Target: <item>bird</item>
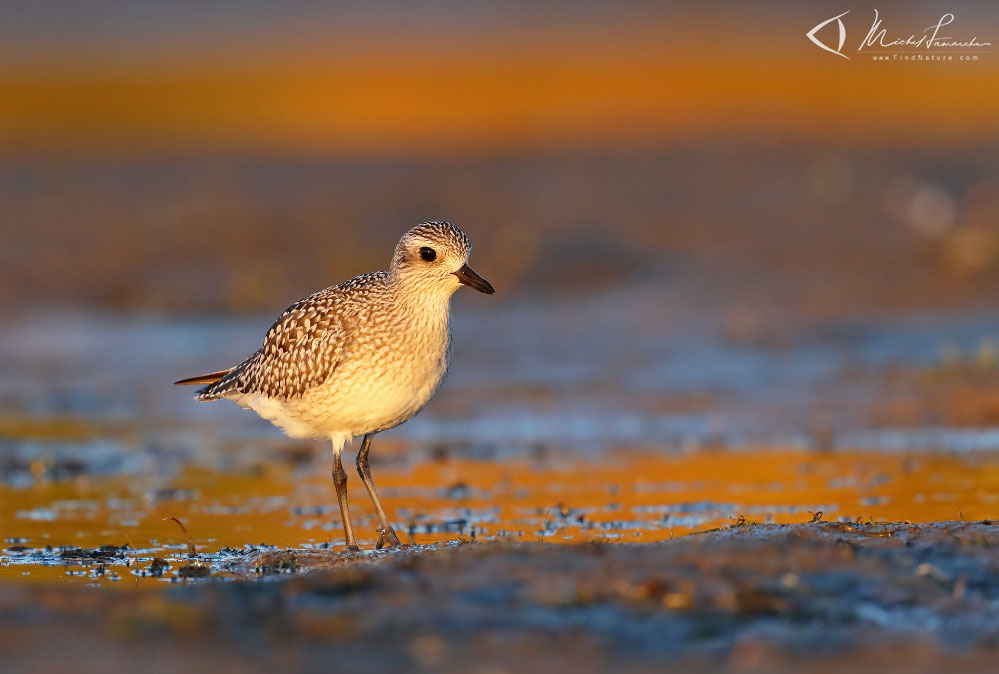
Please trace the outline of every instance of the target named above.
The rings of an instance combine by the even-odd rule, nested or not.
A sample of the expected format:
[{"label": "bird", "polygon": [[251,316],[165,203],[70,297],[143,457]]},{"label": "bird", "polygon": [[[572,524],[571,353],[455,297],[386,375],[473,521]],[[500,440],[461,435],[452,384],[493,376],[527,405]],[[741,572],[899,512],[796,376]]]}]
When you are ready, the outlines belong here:
[{"label": "bird", "polygon": [[463,284],[485,294],[495,294],[494,287],[467,264],[472,242],[460,228],[444,220],[418,224],[403,235],[395,247],[388,270],[363,274],[305,297],[284,310],[266,333],[261,348],[234,367],[177,381],[176,385],[200,385],[195,401],[230,400],[261,415],[293,438],[329,438],[333,449],[332,474],[348,551],[359,551],[350,518],[341,452],[356,436],[364,438],[354,463],[376,511],[378,522],[376,550],[401,544],[380,502],[371,478],[368,457],[373,436],[410,420],[425,407],[438,390],[448,370],[452,353],[450,299]]}]

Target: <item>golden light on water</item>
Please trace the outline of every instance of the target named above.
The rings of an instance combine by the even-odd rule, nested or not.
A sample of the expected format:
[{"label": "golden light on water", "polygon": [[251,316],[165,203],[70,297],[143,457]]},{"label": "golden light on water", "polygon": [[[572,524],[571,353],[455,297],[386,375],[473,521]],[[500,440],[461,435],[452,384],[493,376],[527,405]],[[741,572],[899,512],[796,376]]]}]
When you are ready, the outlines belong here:
[{"label": "golden light on water", "polygon": [[[926,522],[994,517],[999,497],[999,457],[988,453],[953,454],[840,452],[825,453],[763,448],[751,451],[711,451],[695,454],[656,454],[621,450],[597,461],[558,455],[497,461],[454,459],[410,463],[390,454],[390,464],[374,466],[374,476],[386,508],[403,541],[421,544],[459,540],[513,540],[558,543],[658,541],[746,521],[785,523],[807,522],[819,510],[823,519]],[[9,549],[13,542],[31,548],[128,546],[145,567],[152,556],[184,555],[186,538],[168,517],[183,520],[200,554],[261,544],[282,548],[329,544],[334,552],[342,548],[342,531],[330,480],[312,470],[306,476],[285,465],[270,463],[232,474],[189,467],[166,485],[154,486],[148,478],[87,478],[22,488],[2,487],[0,518]],[[89,575],[67,575],[67,571],[82,570],[77,561],[65,565],[11,564],[0,568],[6,582],[93,581]],[[362,487],[356,478],[350,484],[352,511],[358,543],[369,550],[374,544],[374,517]]]}]

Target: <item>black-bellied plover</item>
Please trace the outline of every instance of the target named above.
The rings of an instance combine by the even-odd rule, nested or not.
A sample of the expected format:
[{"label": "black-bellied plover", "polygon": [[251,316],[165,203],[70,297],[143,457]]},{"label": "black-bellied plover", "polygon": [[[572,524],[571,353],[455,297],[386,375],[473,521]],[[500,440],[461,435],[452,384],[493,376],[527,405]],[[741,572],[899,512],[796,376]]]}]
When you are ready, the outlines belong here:
[{"label": "black-bellied plover", "polygon": [[347,549],[357,550],[348,509],[345,472],[341,464],[340,452],[353,436],[364,436],[355,464],[375,508],[379,524],[376,549],[400,543],[377,496],[370,475],[368,456],[373,435],[401,424],[416,415],[436,393],[448,369],[451,353],[450,298],[462,283],[486,294],[494,294],[494,288],[467,264],[471,243],[459,228],[447,222],[427,222],[408,231],[397,244],[388,271],[368,273],[314,294],[291,305],[268,330],[262,348],[234,368],[175,382],[206,385],[195,397],[200,401],[228,399],[257,412],[294,438],[329,437],[333,445],[334,465],[332,475],[342,517]]}]

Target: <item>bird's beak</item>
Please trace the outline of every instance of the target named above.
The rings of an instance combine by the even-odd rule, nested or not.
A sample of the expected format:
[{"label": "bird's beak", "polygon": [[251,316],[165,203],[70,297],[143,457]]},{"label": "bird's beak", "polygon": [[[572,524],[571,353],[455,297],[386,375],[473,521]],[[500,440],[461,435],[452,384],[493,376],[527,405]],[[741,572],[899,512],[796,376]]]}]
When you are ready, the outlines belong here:
[{"label": "bird's beak", "polygon": [[460,283],[486,294],[495,294],[495,291],[491,284],[483,278],[465,263],[459,270],[453,273],[459,279]]}]

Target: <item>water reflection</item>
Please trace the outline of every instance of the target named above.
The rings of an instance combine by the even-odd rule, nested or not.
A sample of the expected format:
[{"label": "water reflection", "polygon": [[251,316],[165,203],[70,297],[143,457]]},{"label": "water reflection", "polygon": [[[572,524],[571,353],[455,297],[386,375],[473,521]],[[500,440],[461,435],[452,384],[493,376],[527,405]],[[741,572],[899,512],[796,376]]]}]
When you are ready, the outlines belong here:
[{"label": "water reflection", "polygon": [[[806,522],[812,519],[915,522],[989,518],[999,509],[999,455],[990,452],[938,453],[818,452],[776,448],[688,453],[659,453],[622,450],[585,458],[562,452],[504,457],[501,461],[441,455],[402,443],[388,444],[383,461],[374,466],[388,514],[404,540],[419,544],[464,540],[513,540],[570,543],[598,541],[657,541],[745,522]],[[6,581],[54,580],[112,582],[136,570],[151,581],[148,565],[157,557],[172,563],[171,579],[187,560],[187,539],[168,518],[175,517],[185,523],[198,552],[219,564],[251,546],[342,548],[342,531],[326,471],[320,465],[304,468],[270,461],[233,473],[188,466],[164,485],[155,476],[97,476],[58,481],[42,479],[30,486],[4,486],[0,491],[6,548],[1,574]],[[352,484],[350,495],[360,545],[373,547],[375,521],[360,484]],[[128,547],[103,559],[99,546]],[[98,567],[114,570],[114,576],[89,573]]]}]

